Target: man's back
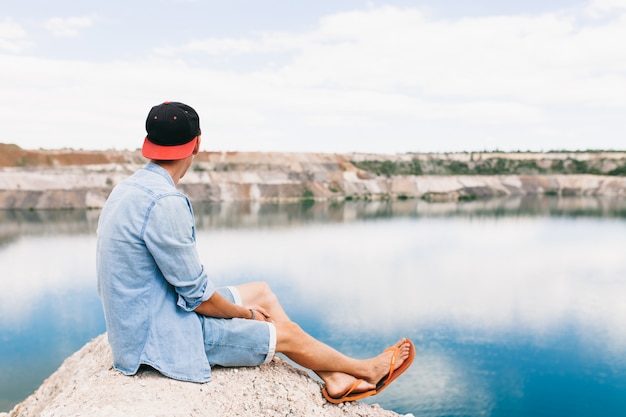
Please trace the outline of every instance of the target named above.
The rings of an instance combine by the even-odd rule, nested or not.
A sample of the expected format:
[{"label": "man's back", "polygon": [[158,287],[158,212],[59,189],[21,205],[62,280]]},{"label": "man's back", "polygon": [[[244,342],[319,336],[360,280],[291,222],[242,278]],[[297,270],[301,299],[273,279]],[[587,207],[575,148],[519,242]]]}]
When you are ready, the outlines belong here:
[{"label": "man's back", "polygon": [[212,294],[213,289],[196,254],[193,213],[188,199],[176,189],[170,175],[161,166],[151,163],[114,188],[102,212],[98,227],[97,257],[98,289],[104,308],[109,340],[113,351],[115,367],[127,374],[134,374],[141,364],[147,364],[174,378],[200,382],[210,379],[210,368],[204,351],[202,329],[199,318],[192,310]]}]

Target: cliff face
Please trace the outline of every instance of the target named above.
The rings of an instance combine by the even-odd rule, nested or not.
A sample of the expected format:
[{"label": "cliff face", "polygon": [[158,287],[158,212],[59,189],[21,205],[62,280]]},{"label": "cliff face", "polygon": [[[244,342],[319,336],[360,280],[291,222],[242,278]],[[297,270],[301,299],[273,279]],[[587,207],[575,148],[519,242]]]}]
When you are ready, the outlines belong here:
[{"label": "cliff face", "polygon": [[[200,153],[190,170],[180,182],[180,187],[195,202],[220,201],[277,201],[327,199],[393,199],[420,198],[437,201],[469,200],[486,197],[535,194],[609,196],[626,196],[626,176],[604,175],[603,171],[618,172],[626,160],[625,154],[577,154],[575,159],[570,155],[552,155],[549,160],[544,154],[509,154],[488,158],[466,154],[430,155],[295,154],[290,153]],[[27,209],[100,208],[113,187],[146,163],[137,152],[113,152],[97,158],[92,153],[82,152],[76,160],[67,156],[46,159],[52,164],[0,167],[0,209]],[[467,173],[474,169],[496,171],[502,160],[508,161],[508,167],[517,167],[528,174],[504,175],[433,175],[428,173],[451,169]],[[574,174],[568,175],[549,173],[553,166],[575,167],[574,172],[581,172],[582,161],[594,174]],[[61,164],[61,160],[75,164]],[[99,158],[103,163],[92,163]]]},{"label": "cliff face", "polygon": [[276,416],[322,416],[398,417],[396,413],[362,403],[350,403],[339,406],[328,403],[322,396],[319,383],[279,358],[265,365],[249,368],[217,368],[212,371],[212,381],[204,384],[177,381],[164,377],[153,370],[144,370],[129,378],[112,369],[111,352],[104,334],[89,343],[65,361],[60,368],[45,381],[38,390],[7,414],[0,413],[4,417],[59,417],[82,416],[98,417],[189,416],[201,417]]}]

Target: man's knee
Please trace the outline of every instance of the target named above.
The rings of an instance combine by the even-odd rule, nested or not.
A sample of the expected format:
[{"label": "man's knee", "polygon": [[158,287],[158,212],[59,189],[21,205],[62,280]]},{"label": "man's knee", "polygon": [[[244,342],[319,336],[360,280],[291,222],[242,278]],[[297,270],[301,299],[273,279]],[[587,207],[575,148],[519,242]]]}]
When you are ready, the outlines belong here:
[{"label": "man's knee", "polygon": [[267,305],[268,300],[276,299],[270,287],[266,282],[259,281],[257,282],[251,282],[237,286],[242,296],[244,304],[257,304],[266,307]]},{"label": "man's knee", "polygon": [[258,300],[260,305],[264,305],[270,307],[274,304],[278,302],[278,299],[267,282],[262,281],[255,283],[257,287]]},{"label": "man's knee", "polygon": [[277,339],[277,350],[280,352],[287,352],[292,351],[299,342],[303,340],[303,331],[300,326],[296,322],[287,322],[275,323]]}]

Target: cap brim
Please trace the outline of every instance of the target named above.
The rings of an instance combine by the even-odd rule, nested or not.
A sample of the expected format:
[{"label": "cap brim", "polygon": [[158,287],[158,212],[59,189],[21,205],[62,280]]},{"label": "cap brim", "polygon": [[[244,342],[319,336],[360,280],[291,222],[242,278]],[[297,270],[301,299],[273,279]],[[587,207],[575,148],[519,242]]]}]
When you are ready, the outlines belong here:
[{"label": "cap brim", "polygon": [[184,159],[192,155],[197,139],[197,137],[185,144],[173,146],[165,146],[157,145],[149,141],[146,136],[142,149],[142,154],[145,158],[157,160],[177,160]]}]

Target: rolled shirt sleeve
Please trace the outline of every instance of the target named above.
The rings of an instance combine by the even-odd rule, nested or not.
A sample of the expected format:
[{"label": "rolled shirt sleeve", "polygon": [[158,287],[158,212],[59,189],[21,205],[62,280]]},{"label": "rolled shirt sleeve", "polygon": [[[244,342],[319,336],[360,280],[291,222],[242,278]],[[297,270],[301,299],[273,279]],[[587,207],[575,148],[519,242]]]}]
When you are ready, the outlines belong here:
[{"label": "rolled shirt sleeve", "polygon": [[189,200],[181,194],[170,194],[156,200],[144,225],[144,240],[164,278],[173,286],[178,296],[177,305],[187,311],[193,311],[204,301],[208,300],[216,289],[208,278],[197,253],[195,242],[195,227],[193,213]]}]

